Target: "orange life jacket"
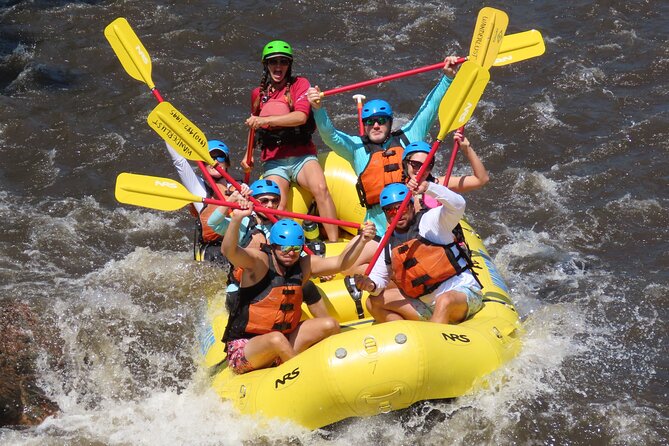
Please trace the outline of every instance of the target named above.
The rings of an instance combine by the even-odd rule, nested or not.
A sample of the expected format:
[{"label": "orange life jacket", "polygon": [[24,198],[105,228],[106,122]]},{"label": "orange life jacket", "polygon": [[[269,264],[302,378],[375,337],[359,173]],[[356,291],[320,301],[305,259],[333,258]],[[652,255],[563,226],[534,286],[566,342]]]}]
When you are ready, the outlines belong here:
[{"label": "orange life jacket", "polygon": [[[392,279],[396,284],[403,295],[410,298],[418,298],[433,291],[443,282],[471,268],[471,262],[469,258],[456,241],[445,245],[433,243],[418,234],[420,220],[426,211],[421,211],[417,215],[408,232],[403,234],[392,233],[389,243],[393,250],[386,249],[386,263],[392,266]],[[465,267],[460,264],[462,259],[464,259]]]},{"label": "orange life jacket", "polygon": [[198,217],[199,219],[201,230],[201,238],[204,243],[207,243],[215,241],[222,241],[222,236],[215,232],[207,223],[209,218],[218,207],[206,205],[200,212]]},{"label": "orange life jacket", "polygon": [[402,130],[391,133],[387,148],[383,149],[382,145],[372,143],[367,137],[363,137],[363,143],[367,152],[370,156],[368,163],[360,174],[357,182],[356,187],[361,205],[368,208],[379,203],[381,192],[386,185],[397,182],[402,182],[402,164],[403,148],[400,141],[408,141]]},{"label": "orange life jacket", "polygon": [[299,261],[282,275],[277,272],[271,252],[268,246],[261,248],[269,256],[269,266],[267,274],[256,284],[250,287],[239,287],[239,305],[231,311],[225,336],[225,341],[243,338],[249,338],[274,331],[279,331],[285,334],[293,332],[299,323],[302,315],[301,305],[303,300],[303,274]]}]

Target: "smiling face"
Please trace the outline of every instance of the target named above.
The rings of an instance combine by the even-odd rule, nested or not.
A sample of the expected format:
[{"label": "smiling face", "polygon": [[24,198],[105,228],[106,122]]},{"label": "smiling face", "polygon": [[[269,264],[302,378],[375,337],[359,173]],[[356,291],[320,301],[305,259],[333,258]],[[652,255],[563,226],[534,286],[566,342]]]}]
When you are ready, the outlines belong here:
[{"label": "smiling face", "polygon": [[372,143],[379,144],[383,143],[388,137],[390,133],[392,121],[386,117],[381,116],[379,117],[372,117],[368,118],[363,121],[366,135]]},{"label": "smiling face", "polygon": [[[206,169],[209,174],[211,175],[214,180],[219,180],[223,178],[223,177],[214,167],[210,165],[206,165],[205,169]],[[229,167],[229,163],[220,163],[219,165],[227,172]]]},{"label": "smiling face", "polygon": [[283,267],[288,268],[295,264],[299,260],[302,249],[302,246],[291,246],[271,245],[273,252],[278,263]]},{"label": "smiling face", "polygon": [[[404,211],[399,219],[397,224],[395,230],[399,232],[404,232],[407,230],[411,223],[415,214],[414,206],[411,201],[406,207]],[[389,224],[396,216],[401,203],[396,203],[383,209],[385,216]]]},{"label": "smiling face", "polygon": [[[407,175],[412,179],[416,177],[419,170],[427,158],[428,154],[421,152],[416,152],[418,153],[411,154],[407,160],[406,171]],[[432,162],[428,167],[425,173],[427,176],[431,172],[432,166]]]},{"label": "smiling face", "polygon": [[[271,209],[278,209],[280,201],[280,197],[274,194],[263,194],[255,196],[255,197],[262,206]],[[258,211],[257,216],[263,221],[269,221],[269,216],[263,213],[259,212]]]},{"label": "smiling face", "polygon": [[291,67],[292,62],[290,58],[282,56],[278,56],[276,57],[272,57],[266,60],[265,63],[268,71],[270,75],[271,79],[274,84],[280,84],[285,81],[288,73]]}]

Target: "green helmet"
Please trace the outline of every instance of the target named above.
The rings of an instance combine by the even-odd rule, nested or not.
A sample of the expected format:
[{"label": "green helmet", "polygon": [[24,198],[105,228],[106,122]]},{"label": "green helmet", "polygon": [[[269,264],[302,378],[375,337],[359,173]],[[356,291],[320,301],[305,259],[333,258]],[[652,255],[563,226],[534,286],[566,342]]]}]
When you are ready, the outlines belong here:
[{"label": "green helmet", "polygon": [[265,45],[262,54],[262,62],[269,58],[273,56],[284,56],[293,59],[291,46],[287,42],[279,40],[275,40],[270,42]]}]

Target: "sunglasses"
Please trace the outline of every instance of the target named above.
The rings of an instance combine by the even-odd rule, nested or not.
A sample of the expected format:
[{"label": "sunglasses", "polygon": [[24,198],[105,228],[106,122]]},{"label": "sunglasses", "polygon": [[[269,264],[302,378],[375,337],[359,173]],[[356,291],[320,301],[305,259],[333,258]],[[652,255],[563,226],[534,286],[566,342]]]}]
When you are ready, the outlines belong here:
[{"label": "sunglasses", "polygon": [[[420,170],[424,163],[424,162],[413,160],[408,160],[408,164],[412,167],[414,171],[416,171]],[[435,163],[431,162],[428,167],[428,169],[432,169],[434,164]]]},{"label": "sunglasses", "polygon": [[[397,214],[402,203],[398,203],[398,204],[387,207],[383,209],[383,211],[388,218],[394,218]],[[408,205],[407,208],[408,210]]]},{"label": "sunglasses", "polygon": [[286,66],[290,65],[291,61],[290,59],[286,58],[271,58],[266,62],[270,65],[279,65]]},{"label": "sunglasses", "polygon": [[384,125],[390,121],[390,118],[384,117],[372,117],[364,120],[363,122],[365,125],[370,126],[374,125],[374,123],[378,123],[380,125]]},{"label": "sunglasses", "polygon": [[279,248],[283,254],[292,252],[299,253],[302,251],[303,247],[302,245],[278,245],[274,244],[276,245],[272,245],[275,249]]},{"label": "sunglasses", "polygon": [[263,197],[265,198],[260,198],[259,197],[258,202],[263,205],[272,204],[276,203],[277,205],[280,201],[280,199],[279,198]]}]

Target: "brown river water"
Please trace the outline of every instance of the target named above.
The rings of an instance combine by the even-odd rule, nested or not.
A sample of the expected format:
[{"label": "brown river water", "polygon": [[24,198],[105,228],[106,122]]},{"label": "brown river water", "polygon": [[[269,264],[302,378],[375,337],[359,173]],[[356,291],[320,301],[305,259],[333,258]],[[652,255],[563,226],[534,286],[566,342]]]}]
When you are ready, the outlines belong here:
[{"label": "brown river water", "polygon": [[[167,213],[118,204],[114,197],[115,178],[122,171],[177,178],[161,141],[145,121],[155,102],[145,85],[127,76],[104,37],[103,28],[116,17],[127,17],[153,61],[153,79],[162,93],[210,137],[226,141],[238,161],[245,146],[250,89],[260,81],[260,48],[272,38],[289,40],[296,52],[295,71],[326,89],[439,62],[447,54],[467,54],[477,13],[484,3],[460,1],[280,1],[276,2],[193,0],[180,2],[3,0],[0,4],[0,275],[2,320],[14,325],[32,352],[19,369],[34,379],[36,391],[59,406],[59,411],[35,427],[0,427],[0,444],[31,445],[221,444],[278,445],[421,444],[617,445],[669,444],[668,298],[669,58],[669,3],[656,1],[498,1],[491,5],[509,13],[508,34],[535,28],[542,32],[548,49],[542,57],[491,70],[491,80],[466,133],[491,174],[487,187],[467,195],[467,217],[482,237],[509,286],[527,332],[521,354],[492,377],[499,384],[451,402],[439,402],[396,413],[342,423],[326,431],[310,432],[286,423],[241,416],[209,390],[207,374],[200,365],[197,335],[204,327],[207,299],[223,292],[224,273],[193,261],[191,253],[192,222],[186,211]],[[439,75],[431,72],[361,90],[368,98],[383,97],[393,104],[400,122],[409,120]],[[356,111],[350,92],[330,98],[326,106],[338,127],[356,133]],[[13,336],[5,335],[3,356],[17,347]],[[439,152],[437,167],[445,168],[450,148]],[[458,157],[455,174],[468,172],[465,161]]]}]

